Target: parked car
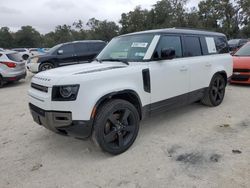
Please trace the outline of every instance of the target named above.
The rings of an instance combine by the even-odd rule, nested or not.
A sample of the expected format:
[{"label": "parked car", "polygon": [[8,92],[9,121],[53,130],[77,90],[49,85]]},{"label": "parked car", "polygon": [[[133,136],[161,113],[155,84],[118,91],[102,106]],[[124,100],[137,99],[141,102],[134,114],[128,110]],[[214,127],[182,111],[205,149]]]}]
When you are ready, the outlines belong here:
[{"label": "parked car", "polygon": [[237,51],[233,56],[234,65],[233,68],[233,75],[231,81],[231,83],[249,84],[250,84],[250,42],[249,42],[246,44]]},{"label": "parked car", "polygon": [[4,49],[2,48],[0,48],[0,52],[4,51]]},{"label": "parked car", "polygon": [[51,69],[57,67],[76,64],[81,63],[91,62],[97,55],[105,46],[107,44],[103,41],[97,40],[88,40],[84,41],[76,41],[57,45],[50,49],[48,53],[30,58],[27,63],[27,69],[32,72],[34,73]]},{"label": "parked car", "polygon": [[17,80],[24,79],[26,76],[26,71],[25,64],[22,59],[20,55],[16,52],[10,51],[6,51],[4,52],[0,52],[0,87],[2,87],[5,83],[10,82],[19,81]]},{"label": "parked car", "polygon": [[134,142],[138,133],[140,120],[155,113],[160,112],[176,107],[199,101],[204,104],[212,107],[220,105],[223,100],[228,79],[232,74],[233,63],[232,57],[229,53],[228,44],[225,35],[220,33],[194,30],[176,29],[160,29],[128,34],[114,38],[102,51],[92,63],[60,68],[39,73],[32,78],[31,86],[28,92],[29,98],[29,105],[34,121],[52,131],[80,138],[92,137],[95,142],[105,151],[114,154],[119,154],[127,150]]},{"label": "parked car", "polygon": [[45,48],[31,48],[30,47],[29,52],[31,55],[31,57],[41,55],[46,53],[47,52],[43,49]]},{"label": "parked car", "polygon": [[23,60],[27,60],[30,56],[31,55],[28,49],[24,48],[15,48],[11,50],[14,51],[18,52],[21,56]]},{"label": "parked car", "polygon": [[248,39],[233,39],[228,41],[229,47],[230,52],[233,53],[236,51],[241,47],[248,42]]}]

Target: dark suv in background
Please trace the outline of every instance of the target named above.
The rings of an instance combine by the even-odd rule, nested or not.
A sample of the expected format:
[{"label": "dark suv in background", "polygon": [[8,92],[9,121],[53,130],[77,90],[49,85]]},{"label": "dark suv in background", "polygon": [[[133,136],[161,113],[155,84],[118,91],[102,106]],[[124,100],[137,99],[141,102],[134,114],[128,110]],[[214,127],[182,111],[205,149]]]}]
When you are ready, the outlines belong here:
[{"label": "dark suv in background", "polygon": [[228,41],[229,47],[230,52],[235,52],[236,51],[241,47],[248,42],[248,39],[232,39]]},{"label": "dark suv in background", "polygon": [[91,62],[99,53],[106,45],[106,42],[99,40],[85,40],[83,41],[77,41],[60,44],[57,45],[52,48],[48,51],[48,53],[30,58],[27,62],[27,69],[32,72],[34,73],[38,72],[43,71],[57,67],[75,64]]}]

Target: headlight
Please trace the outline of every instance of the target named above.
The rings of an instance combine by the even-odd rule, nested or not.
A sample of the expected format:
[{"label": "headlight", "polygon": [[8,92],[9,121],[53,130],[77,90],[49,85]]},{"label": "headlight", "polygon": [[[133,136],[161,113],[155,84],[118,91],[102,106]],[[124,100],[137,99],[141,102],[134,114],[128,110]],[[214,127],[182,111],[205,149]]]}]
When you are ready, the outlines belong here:
[{"label": "headlight", "polygon": [[79,85],[65,85],[61,86],[53,86],[52,93],[52,101],[72,101],[76,100],[79,88]]}]

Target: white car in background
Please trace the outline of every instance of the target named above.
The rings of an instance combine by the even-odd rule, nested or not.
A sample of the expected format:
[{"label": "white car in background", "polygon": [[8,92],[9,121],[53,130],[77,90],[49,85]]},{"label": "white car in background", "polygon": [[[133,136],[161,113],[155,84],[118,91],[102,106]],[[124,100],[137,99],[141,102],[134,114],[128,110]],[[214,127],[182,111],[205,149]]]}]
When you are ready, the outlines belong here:
[{"label": "white car in background", "polygon": [[25,64],[22,59],[20,55],[17,52],[13,51],[7,51],[1,52],[0,50],[0,87],[2,87],[5,83],[19,81],[20,79],[24,79],[26,76],[26,71]]},{"label": "white car in background", "polygon": [[14,51],[18,52],[21,56],[23,60],[27,60],[31,55],[29,50],[25,48],[15,48],[11,50]]}]

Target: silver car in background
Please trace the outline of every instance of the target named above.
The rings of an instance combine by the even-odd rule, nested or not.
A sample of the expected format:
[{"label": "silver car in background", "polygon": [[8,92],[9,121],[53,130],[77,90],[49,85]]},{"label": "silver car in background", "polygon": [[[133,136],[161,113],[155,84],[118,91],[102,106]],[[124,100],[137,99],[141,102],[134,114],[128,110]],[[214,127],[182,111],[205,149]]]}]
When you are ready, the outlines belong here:
[{"label": "silver car in background", "polygon": [[0,51],[0,87],[2,87],[5,83],[9,82],[13,82],[17,81],[26,77],[26,73],[25,62],[23,62],[22,57],[17,52],[9,51]]}]

